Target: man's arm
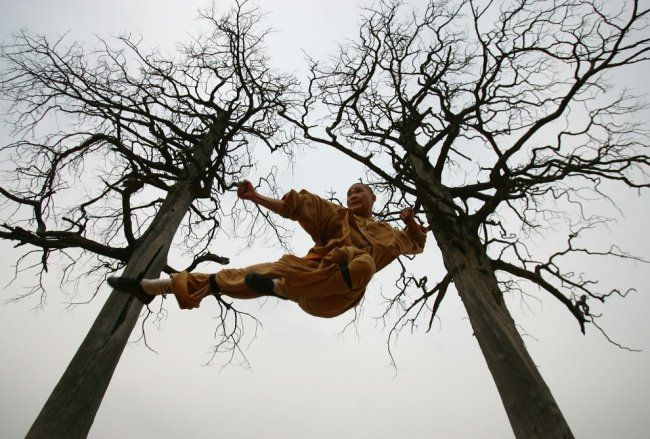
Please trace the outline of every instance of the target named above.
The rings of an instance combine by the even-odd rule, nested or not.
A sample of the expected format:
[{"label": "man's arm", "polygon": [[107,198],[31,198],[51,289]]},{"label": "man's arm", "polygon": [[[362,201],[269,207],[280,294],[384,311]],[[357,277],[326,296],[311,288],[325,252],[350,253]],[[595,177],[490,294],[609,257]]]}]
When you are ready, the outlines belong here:
[{"label": "man's arm", "polygon": [[270,210],[275,213],[280,213],[285,203],[282,199],[276,199],[263,196],[256,191],[251,182],[247,180],[244,180],[238,184],[237,194],[240,199],[251,201]]},{"label": "man's arm", "polygon": [[318,243],[321,236],[321,230],[323,225],[327,223],[329,217],[341,207],[308,192],[304,190],[299,191],[291,190],[280,199],[276,199],[263,196],[257,193],[252,185],[249,181],[245,180],[239,183],[237,192],[239,197],[245,200],[249,200],[274,212],[285,218],[297,221],[306,232],[311,236],[314,241]]}]

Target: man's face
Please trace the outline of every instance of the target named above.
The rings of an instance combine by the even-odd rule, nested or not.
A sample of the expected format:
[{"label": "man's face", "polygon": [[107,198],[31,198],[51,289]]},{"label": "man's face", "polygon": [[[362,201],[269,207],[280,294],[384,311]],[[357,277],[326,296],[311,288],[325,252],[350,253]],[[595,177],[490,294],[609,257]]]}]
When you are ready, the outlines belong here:
[{"label": "man's face", "polygon": [[376,198],[374,194],[364,185],[359,183],[354,183],[349,189],[347,193],[347,206],[354,214],[365,217],[370,217],[372,214],[372,207]]}]

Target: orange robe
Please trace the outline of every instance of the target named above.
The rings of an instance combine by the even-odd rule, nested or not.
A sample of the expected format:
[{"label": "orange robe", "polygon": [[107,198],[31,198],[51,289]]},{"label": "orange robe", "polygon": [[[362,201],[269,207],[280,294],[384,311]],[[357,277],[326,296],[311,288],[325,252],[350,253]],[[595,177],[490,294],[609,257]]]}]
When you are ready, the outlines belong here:
[{"label": "orange robe", "polygon": [[[402,254],[417,254],[422,252],[427,237],[416,225],[399,231],[386,223],[354,215],[349,209],[323,199],[304,190],[297,192],[292,190],[283,197],[283,208],[277,213],[286,218],[297,221],[316,243],[305,257],[285,255],[275,262],[254,265],[241,269],[224,269],[215,274],[191,273],[183,272],[172,275],[172,289],[182,309],[197,308],[201,300],[211,294],[210,275],[214,277],[221,293],[230,297],[243,299],[256,298],[263,295],[251,290],[243,281],[247,273],[255,272],[279,279],[274,290],[277,295],[296,302],[305,312],[320,317],[333,317],[341,314],[359,303],[372,276]],[[344,279],[338,266],[343,263],[348,264],[352,288]]]}]

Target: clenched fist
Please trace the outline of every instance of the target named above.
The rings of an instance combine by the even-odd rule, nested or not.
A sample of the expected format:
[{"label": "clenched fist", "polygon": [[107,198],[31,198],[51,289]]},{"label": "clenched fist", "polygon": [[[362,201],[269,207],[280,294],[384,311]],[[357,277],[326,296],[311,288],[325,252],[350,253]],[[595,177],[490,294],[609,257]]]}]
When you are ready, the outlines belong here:
[{"label": "clenched fist", "polygon": [[244,180],[239,183],[237,190],[237,194],[239,198],[246,200],[253,200],[257,195],[257,193],[253,186],[251,182],[247,180]]},{"label": "clenched fist", "polygon": [[404,223],[408,224],[414,221],[415,220],[414,215],[413,209],[411,208],[404,208],[400,213],[400,218]]},{"label": "clenched fist", "polygon": [[423,226],[416,221],[414,213],[412,208],[404,208],[400,213],[400,219],[408,226],[406,227],[414,226],[418,227],[422,233],[427,233],[430,228]]}]

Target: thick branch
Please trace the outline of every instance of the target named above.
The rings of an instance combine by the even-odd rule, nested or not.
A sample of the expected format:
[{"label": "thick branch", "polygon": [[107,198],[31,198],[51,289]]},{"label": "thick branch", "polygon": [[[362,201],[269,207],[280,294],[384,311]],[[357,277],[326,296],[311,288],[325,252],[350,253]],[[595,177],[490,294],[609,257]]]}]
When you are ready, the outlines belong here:
[{"label": "thick branch", "polygon": [[580,326],[581,332],[585,334],[585,327],[584,325],[586,321],[585,316],[581,309],[569,299],[562,294],[559,290],[542,278],[542,276],[538,273],[529,271],[525,269],[503,261],[501,260],[491,260],[492,267],[496,270],[504,271],[518,277],[531,281],[548,292],[562,303],[574,316],[577,320]]}]

